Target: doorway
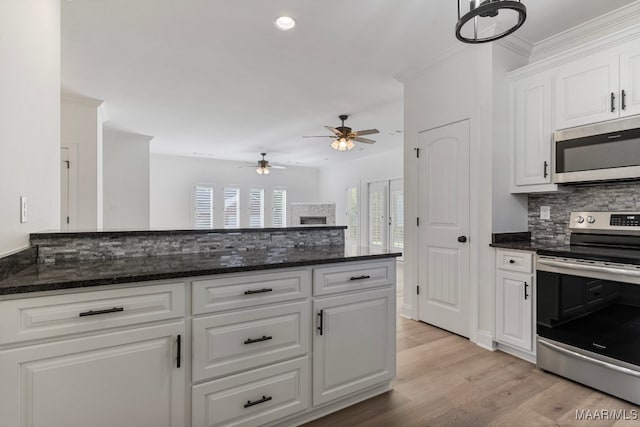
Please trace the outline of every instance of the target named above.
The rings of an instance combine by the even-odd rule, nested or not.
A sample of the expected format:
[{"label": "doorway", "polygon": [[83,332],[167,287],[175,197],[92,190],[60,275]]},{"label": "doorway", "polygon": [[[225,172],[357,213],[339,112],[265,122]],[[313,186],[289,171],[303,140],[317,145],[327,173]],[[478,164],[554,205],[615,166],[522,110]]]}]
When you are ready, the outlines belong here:
[{"label": "doorway", "polygon": [[470,283],[470,251],[468,241],[468,234],[470,227],[470,124],[466,120],[419,133],[418,184],[419,191],[418,210],[419,216],[418,239],[418,279],[420,285],[418,299],[418,318],[422,321],[466,337],[470,336],[470,309],[469,305]]},{"label": "doorway", "polygon": [[404,248],[404,187],[402,179],[395,179],[368,183],[368,243],[369,247],[402,252]]}]

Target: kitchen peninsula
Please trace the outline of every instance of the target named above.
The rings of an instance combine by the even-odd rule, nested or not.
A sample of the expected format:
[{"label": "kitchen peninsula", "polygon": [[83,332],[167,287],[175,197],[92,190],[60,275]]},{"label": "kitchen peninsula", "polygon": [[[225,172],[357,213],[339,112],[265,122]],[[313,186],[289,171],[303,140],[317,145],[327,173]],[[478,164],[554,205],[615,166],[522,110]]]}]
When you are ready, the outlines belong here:
[{"label": "kitchen peninsula", "polygon": [[117,425],[192,426],[301,424],[389,390],[395,371],[395,259],[400,253],[344,248],[344,227],[324,226],[267,229],[132,231],[31,234],[33,263],[0,282],[0,394],[0,427],[28,424],[113,426]]}]

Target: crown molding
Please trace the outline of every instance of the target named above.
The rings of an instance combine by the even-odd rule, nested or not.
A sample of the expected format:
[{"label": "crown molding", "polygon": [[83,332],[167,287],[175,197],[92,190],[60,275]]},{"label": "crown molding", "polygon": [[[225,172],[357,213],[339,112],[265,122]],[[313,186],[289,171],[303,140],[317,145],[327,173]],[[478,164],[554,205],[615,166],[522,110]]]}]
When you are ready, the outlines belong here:
[{"label": "crown molding", "polygon": [[[419,65],[399,73],[393,77],[402,83],[406,83],[427,73],[430,69],[452,57],[460,54],[466,50],[479,49],[483,45],[475,45],[459,42],[456,44],[452,45],[433,57]],[[486,43],[485,45],[495,44],[505,48],[522,56],[528,58],[531,52],[533,45],[529,42],[513,34],[490,43]],[[497,25],[492,25],[484,29],[478,34],[482,37],[487,37],[505,31],[504,27]]]},{"label": "crown molding", "polygon": [[534,44],[531,54],[531,62],[537,62],[547,57],[550,57],[592,41],[600,39],[629,27],[636,25],[640,22],[640,0],[636,1],[627,5],[619,8],[569,29],[547,38]]}]

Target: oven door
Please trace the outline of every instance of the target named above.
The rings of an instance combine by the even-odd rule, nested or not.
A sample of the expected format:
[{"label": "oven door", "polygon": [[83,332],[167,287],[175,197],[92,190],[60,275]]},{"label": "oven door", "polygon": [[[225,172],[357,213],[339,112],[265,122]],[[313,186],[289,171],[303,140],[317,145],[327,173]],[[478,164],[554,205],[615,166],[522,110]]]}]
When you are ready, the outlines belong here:
[{"label": "oven door", "polygon": [[540,257],[537,264],[537,336],[636,365],[640,365],[640,284],[640,270],[632,266],[600,264],[582,261]]}]

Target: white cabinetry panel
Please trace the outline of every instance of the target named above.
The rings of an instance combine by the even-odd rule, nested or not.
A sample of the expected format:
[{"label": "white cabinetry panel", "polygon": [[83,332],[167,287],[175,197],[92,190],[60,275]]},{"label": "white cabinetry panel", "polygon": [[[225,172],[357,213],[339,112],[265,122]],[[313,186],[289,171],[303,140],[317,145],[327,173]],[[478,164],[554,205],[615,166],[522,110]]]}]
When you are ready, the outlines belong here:
[{"label": "white cabinetry panel", "polygon": [[621,97],[624,96],[624,106],[621,98],[621,109],[620,116],[627,116],[640,114],[640,40],[635,40],[622,46],[622,51],[620,59],[620,79]]}]

